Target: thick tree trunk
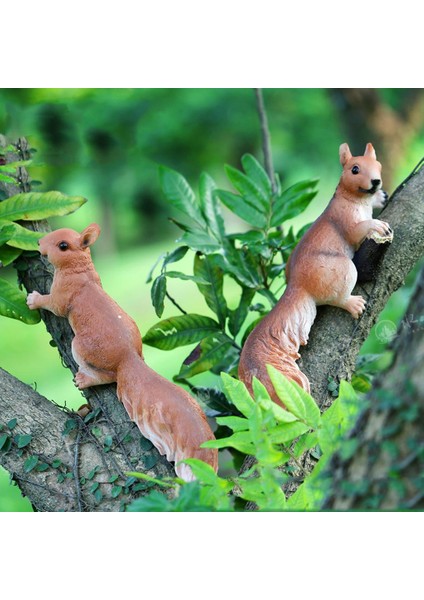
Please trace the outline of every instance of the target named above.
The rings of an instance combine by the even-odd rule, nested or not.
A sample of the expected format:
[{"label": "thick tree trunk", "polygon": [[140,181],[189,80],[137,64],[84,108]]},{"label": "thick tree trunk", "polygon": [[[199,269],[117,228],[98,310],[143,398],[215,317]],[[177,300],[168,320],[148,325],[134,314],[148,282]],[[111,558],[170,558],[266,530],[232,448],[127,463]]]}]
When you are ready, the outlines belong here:
[{"label": "thick tree trunk", "polygon": [[339,510],[355,509],[360,510],[375,509],[385,510],[424,509],[424,481],[422,476],[424,468],[424,274],[423,267],[418,278],[415,291],[393,344],[394,356],[392,364],[377,380],[368,396],[369,408],[363,413],[350,437],[356,441],[354,455],[345,460],[339,454],[333,458],[328,475],[331,479],[331,490],[324,507]]},{"label": "thick tree trunk", "polygon": [[[75,427],[70,434],[70,442],[75,453],[72,464],[66,463],[67,472],[74,473],[78,472],[84,483],[74,480],[76,493],[67,492],[68,501],[65,507],[60,497],[52,486],[50,499],[45,486],[53,481],[48,471],[31,470],[28,476],[25,472],[25,461],[28,456],[27,450],[20,454],[18,448],[13,445],[7,453],[0,451],[0,463],[8,469],[13,465],[12,474],[23,491],[38,510],[119,510],[122,501],[126,502],[143,493],[143,489],[133,493],[135,483],[125,486],[124,471],[136,471],[147,472],[154,477],[175,476],[173,468],[141,434],[136,426],[130,421],[124,408],[117,398],[115,385],[91,387],[83,392],[92,407],[95,417],[86,423],[74,414]],[[33,443],[38,453],[42,453],[43,440],[51,436],[53,441],[48,456],[53,457],[52,448],[62,449],[60,442],[65,422],[71,417],[55,404],[49,408],[44,410],[37,418],[40,425],[40,439],[32,427],[33,423],[29,417],[17,425],[21,426],[26,433],[33,435]],[[52,280],[52,268],[42,256],[23,255],[16,263],[20,279],[28,292],[35,290],[45,294],[49,291]],[[61,359],[74,375],[78,369],[71,352],[72,331],[66,319],[59,318],[47,311],[41,311],[44,323],[58,349]],[[13,403],[17,415],[24,415],[27,398],[40,404],[40,396],[33,397],[31,387],[12,400],[6,393],[12,377],[3,371],[0,374],[0,425],[6,426],[5,414],[13,414]],[[29,190],[28,176],[25,168],[19,168],[18,178],[21,187],[8,184],[0,184],[9,196]],[[92,498],[99,488],[93,490],[95,480],[104,482],[115,475],[120,476],[107,494],[107,485],[101,497],[97,492],[97,500]],[[26,139],[20,139],[17,146],[17,155],[8,155],[9,161],[29,158]],[[30,228],[39,231],[49,230],[47,222],[25,223]],[[94,461],[97,468],[96,476],[92,480],[87,477],[92,472]],[[29,478],[32,484],[22,485]],[[117,487],[123,488],[120,494]],[[16,386],[21,384],[15,379]],[[86,451],[91,445],[93,450]]]}]

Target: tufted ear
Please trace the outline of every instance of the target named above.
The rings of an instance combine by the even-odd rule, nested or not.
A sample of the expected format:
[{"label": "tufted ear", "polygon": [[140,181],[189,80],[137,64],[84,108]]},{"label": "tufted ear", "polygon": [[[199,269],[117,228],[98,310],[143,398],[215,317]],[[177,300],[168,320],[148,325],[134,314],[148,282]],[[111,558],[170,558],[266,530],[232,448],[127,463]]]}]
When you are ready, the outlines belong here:
[{"label": "tufted ear", "polygon": [[352,156],[351,152],[347,143],[343,143],[342,145],[341,143],[339,150],[340,162],[343,167],[346,163]]},{"label": "tufted ear", "polygon": [[97,224],[93,223],[83,230],[80,235],[80,244],[81,248],[85,248],[92,245],[97,239],[100,234],[100,228]]},{"label": "tufted ear", "polygon": [[375,160],[376,160],[376,154],[372,144],[371,143],[367,143],[364,154],[364,156],[369,156]]}]

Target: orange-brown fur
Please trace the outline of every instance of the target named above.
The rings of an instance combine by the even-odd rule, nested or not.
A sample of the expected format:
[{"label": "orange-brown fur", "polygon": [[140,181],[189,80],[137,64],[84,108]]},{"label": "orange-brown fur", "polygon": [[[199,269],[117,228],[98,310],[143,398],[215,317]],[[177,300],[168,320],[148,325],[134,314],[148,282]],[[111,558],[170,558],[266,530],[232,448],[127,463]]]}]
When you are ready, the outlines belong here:
[{"label": "orange-brown fur", "polygon": [[271,311],[255,328],[247,339],[242,351],[239,368],[239,377],[252,392],[252,377],[256,376],[264,384],[275,401],[281,403],[276,395],[266,369],[266,364],[271,364],[309,392],[310,388],[308,379],[300,370],[297,364],[299,346],[307,344],[309,332],[316,315],[316,306],[326,304],[346,309],[356,320],[363,313],[366,303],[362,297],[351,295],[357,279],[357,272],[352,260],[354,253],[367,237],[378,235],[381,241],[390,241],[392,237],[390,226],[385,222],[372,218],[372,209],[383,205],[384,193],[381,189],[381,165],[377,160],[372,144],[367,144],[364,156],[352,157],[348,144],[341,144],[339,153],[343,171],[338,187],[328,206],[303,237],[291,255],[286,271],[287,279],[287,288],[281,299]]},{"label": "orange-brown fur", "polygon": [[49,295],[41,295],[35,291],[28,295],[27,304],[32,309],[47,309],[58,316],[67,317],[75,335],[72,344],[73,357],[80,367],[74,379],[78,389],[117,381],[117,392],[131,419],[136,422],[141,431],[169,461],[176,461],[175,471],[184,480],[193,480],[193,474],[189,466],[178,462],[186,458],[198,458],[208,463],[217,471],[217,450],[200,448],[201,443],[215,438],[203,412],[195,401],[186,391],[162,377],[145,364],[142,354],[142,340],[136,324],[103,289],[91,259],[89,246],[94,243],[100,232],[99,226],[93,223],[80,234],[70,229],[60,229],[46,235],[39,242],[41,254],[45,255],[55,268],[53,283]]}]

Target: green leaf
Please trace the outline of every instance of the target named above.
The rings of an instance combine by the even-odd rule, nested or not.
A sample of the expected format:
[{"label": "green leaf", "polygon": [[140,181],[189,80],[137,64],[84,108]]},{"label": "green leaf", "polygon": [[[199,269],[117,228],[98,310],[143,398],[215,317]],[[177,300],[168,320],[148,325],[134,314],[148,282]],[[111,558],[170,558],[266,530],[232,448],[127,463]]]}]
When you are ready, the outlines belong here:
[{"label": "green leaf", "polygon": [[231,428],[234,432],[239,431],[246,431],[249,426],[248,420],[244,417],[230,416],[224,417],[217,417],[216,422],[221,425]]},{"label": "green leaf", "polygon": [[228,364],[233,361],[235,348],[232,340],[227,335],[219,331],[204,338],[200,343],[190,354],[185,360],[176,378],[177,380],[190,378],[197,374],[214,369],[216,367],[220,366],[224,363]]},{"label": "green leaf", "polygon": [[250,154],[246,154],[242,156],[241,161],[243,168],[247,175],[255,184],[259,188],[262,193],[264,197],[269,198],[272,196],[272,187],[270,179],[268,175],[262,166],[255,157]]},{"label": "green leaf", "polygon": [[267,364],[267,370],[277,395],[290,412],[309,425],[314,429],[318,427],[320,423],[320,412],[318,407],[312,397],[308,394],[295,382],[290,380],[273,366]]},{"label": "green leaf", "polygon": [[191,392],[197,399],[205,412],[206,416],[213,417],[228,415],[232,415],[237,412],[233,404],[228,400],[223,392],[215,387],[201,387],[191,386]]},{"label": "green leaf", "polygon": [[194,193],[192,189],[184,177],[177,172],[164,166],[160,166],[159,171],[160,183],[164,194],[169,202],[177,209],[189,217],[204,230],[205,222],[196,201]]},{"label": "green leaf", "polygon": [[254,205],[251,205],[246,202],[244,198],[233,193],[223,190],[217,190],[216,193],[225,206],[242,219],[257,229],[265,229],[267,226],[267,219],[263,212]]},{"label": "green leaf", "polygon": [[175,249],[166,256],[163,262],[163,265],[166,266],[173,263],[180,261],[186,254],[189,249],[188,246],[180,246]]},{"label": "green leaf", "polygon": [[258,272],[258,263],[255,258],[243,249],[236,249],[228,242],[224,244],[224,250],[222,254],[215,254],[216,265],[220,266],[224,273],[229,274],[237,281],[241,287],[247,287],[255,289],[262,285],[260,276]]},{"label": "green leaf", "polygon": [[113,444],[113,440],[112,436],[108,435],[107,435],[104,440],[104,446],[111,448]]},{"label": "green leaf", "polygon": [[0,173],[0,182],[16,184],[16,179],[12,177]]},{"label": "green leaf", "polygon": [[2,221],[0,221],[0,245],[2,245],[10,240],[14,233],[14,224],[10,222]]},{"label": "green leaf", "polygon": [[0,267],[2,266],[4,267],[9,265],[15,260],[22,254],[22,250],[5,245],[0,246]]},{"label": "green leaf", "polygon": [[255,408],[255,403],[244,384],[240,381],[232,377],[225,373],[222,373],[221,376],[224,386],[227,398],[235,405],[242,414],[248,418],[252,415]]},{"label": "green leaf", "polygon": [[218,332],[220,328],[219,324],[214,320],[206,316],[194,314],[187,314],[166,319],[161,321],[149,329],[143,338],[145,344],[164,350],[171,350],[178,347],[198,342],[211,334],[211,332]]},{"label": "green leaf", "polygon": [[281,424],[274,428],[271,428],[269,432],[272,442],[278,444],[276,443],[284,444],[290,442],[294,440],[299,436],[305,433],[310,430],[310,426],[298,421],[290,423],[285,423]]},{"label": "green leaf", "polygon": [[206,173],[202,173],[199,180],[199,189],[200,207],[211,232],[218,241],[222,241],[225,236],[225,228],[219,203],[215,194],[216,186],[212,178]]},{"label": "green leaf", "polygon": [[190,466],[196,479],[203,483],[211,485],[215,485],[219,478],[212,466],[208,464],[201,460],[193,458],[189,458],[182,461],[181,462]]},{"label": "green leaf", "polygon": [[178,271],[166,271],[165,273],[166,277],[177,278],[183,280],[191,281],[205,285],[211,285],[209,282],[200,277],[188,275]]},{"label": "green leaf", "polygon": [[318,444],[318,435],[317,431],[312,431],[314,432],[307,433],[301,436],[300,437],[293,449],[293,454],[296,458],[300,457],[303,453],[312,448]]},{"label": "green leaf", "polygon": [[[9,447],[10,441],[10,436],[7,434],[0,434],[0,450],[3,450],[7,448],[8,445]],[[9,441],[9,445],[8,443]]]},{"label": "green leaf", "polygon": [[151,298],[153,306],[158,317],[162,316],[164,309],[164,301],[166,293],[166,277],[163,273],[154,280],[151,290]]},{"label": "green leaf", "polygon": [[207,233],[203,231],[197,230],[198,231],[184,233],[182,237],[178,241],[188,245],[193,250],[201,252],[205,254],[211,254],[222,250],[222,244],[214,239]]},{"label": "green leaf", "polygon": [[33,311],[29,309],[26,303],[27,295],[18,288],[7,281],[3,279],[0,279],[0,315],[19,320],[27,324],[37,324],[40,320],[40,316],[39,311]]},{"label": "green leaf", "polygon": [[117,486],[113,486],[111,491],[111,495],[113,498],[117,498],[120,494],[122,491],[122,486],[116,485]]},{"label": "green leaf", "polygon": [[19,449],[26,447],[32,440],[32,435],[26,434],[28,435],[19,435],[15,436],[15,441]]},{"label": "green leaf", "polygon": [[78,196],[69,196],[56,191],[40,193],[31,192],[15,195],[0,203],[0,220],[7,220],[11,221],[20,220],[39,220],[54,216],[63,216],[75,211],[87,201],[85,198]]},{"label": "green leaf", "polygon": [[8,426],[9,430],[13,430],[17,424],[17,420],[16,418],[12,418],[7,424],[7,428]]},{"label": "green leaf", "polygon": [[245,431],[241,432],[237,432],[230,436],[226,438],[222,438],[215,440],[210,440],[202,444],[202,448],[214,448],[218,449],[223,448],[232,447],[236,449],[245,454],[254,454],[255,447],[251,440],[251,435],[250,431]]},{"label": "green leaf", "polygon": [[37,464],[40,458],[36,455],[31,455],[24,463],[24,472],[27,473],[34,469]]},{"label": "green leaf", "polygon": [[318,431],[318,437],[320,446],[324,454],[329,454],[335,451],[343,437],[353,426],[356,420],[360,407],[358,396],[352,386],[347,381],[341,380],[338,398],[334,401],[330,408],[325,411],[321,418],[321,426]]},{"label": "green leaf", "polygon": [[75,420],[76,419],[67,419],[65,423],[64,430],[63,429],[62,435],[68,435],[72,431],[77,428],[77,424]]},{"label": "green leaf", "polygon": [[305,210],[311,201],[316,196],[317,191],[312,189],[317,185],[318,180],[304,180],[292,186],[286,190],[274,201],[273,212],[271,220],[271,226],[277,226],[290,219],[293,218]]},{"label": "green leaf", "polygon": [[229,320],[228,324],[230,333],[235,336],[239,333],[242,326],[246,318],[249,311],[249,308],[255,294],[255,290],[252,288],[244,287],[243,289],[238,307],[234,310],[229,310]]},{"label": "green leaf", "polygon": [[30,160],[25,160],[15,161],[8,163],[4,165],[0,165],[0,172],[5,173],[14,173],[17,168],[29,166],[32,162],[31,158]]},{"label": "green leaf", "polygon": [[244,199],[246,203],[260,211],[263,215],[267,215],[270,210],[270,197],[262,191],[261,187],[258,187],[254,181],[240,171],[226,164],[225,169],[226,173],[232,184]]},{"label": "green leaf", "polygon": [[[12,227],[12,234],[7,241],[7,245],[18,249],[30,251],[39,249],[38,242],[41,238],[45,236],[45,232],[37,232],[29,230],[17,223],[10,223],[6,221],[0,221],[0,227],[4,226],[5,229],[10,230]],[[1,241],[1,231],[0,233],[0,243]]]},{"label": "green leaf", "polygon": [[223,271],[217,263],[214,256],[207,256],[196,254],[194,260],[194,264],[193,271],[195,276],[209,283],[209,285],[202,284],[198,282],[197,287],[204,297],[207,304],[211,310],[215,313],[222,328],[224,328],[228,310],[225,298],[223,292]]}]

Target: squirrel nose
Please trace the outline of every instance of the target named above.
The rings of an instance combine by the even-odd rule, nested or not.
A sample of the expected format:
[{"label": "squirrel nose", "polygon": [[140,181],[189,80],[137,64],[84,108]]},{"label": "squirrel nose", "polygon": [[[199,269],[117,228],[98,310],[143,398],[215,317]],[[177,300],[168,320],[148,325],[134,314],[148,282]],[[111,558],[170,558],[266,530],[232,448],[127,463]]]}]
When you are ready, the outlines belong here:
[{"label": "squirrel nose", "polygon": [[381,183],[381,179],[372,179],[371,182],[373,186],[373,187],[377,187]]}]

